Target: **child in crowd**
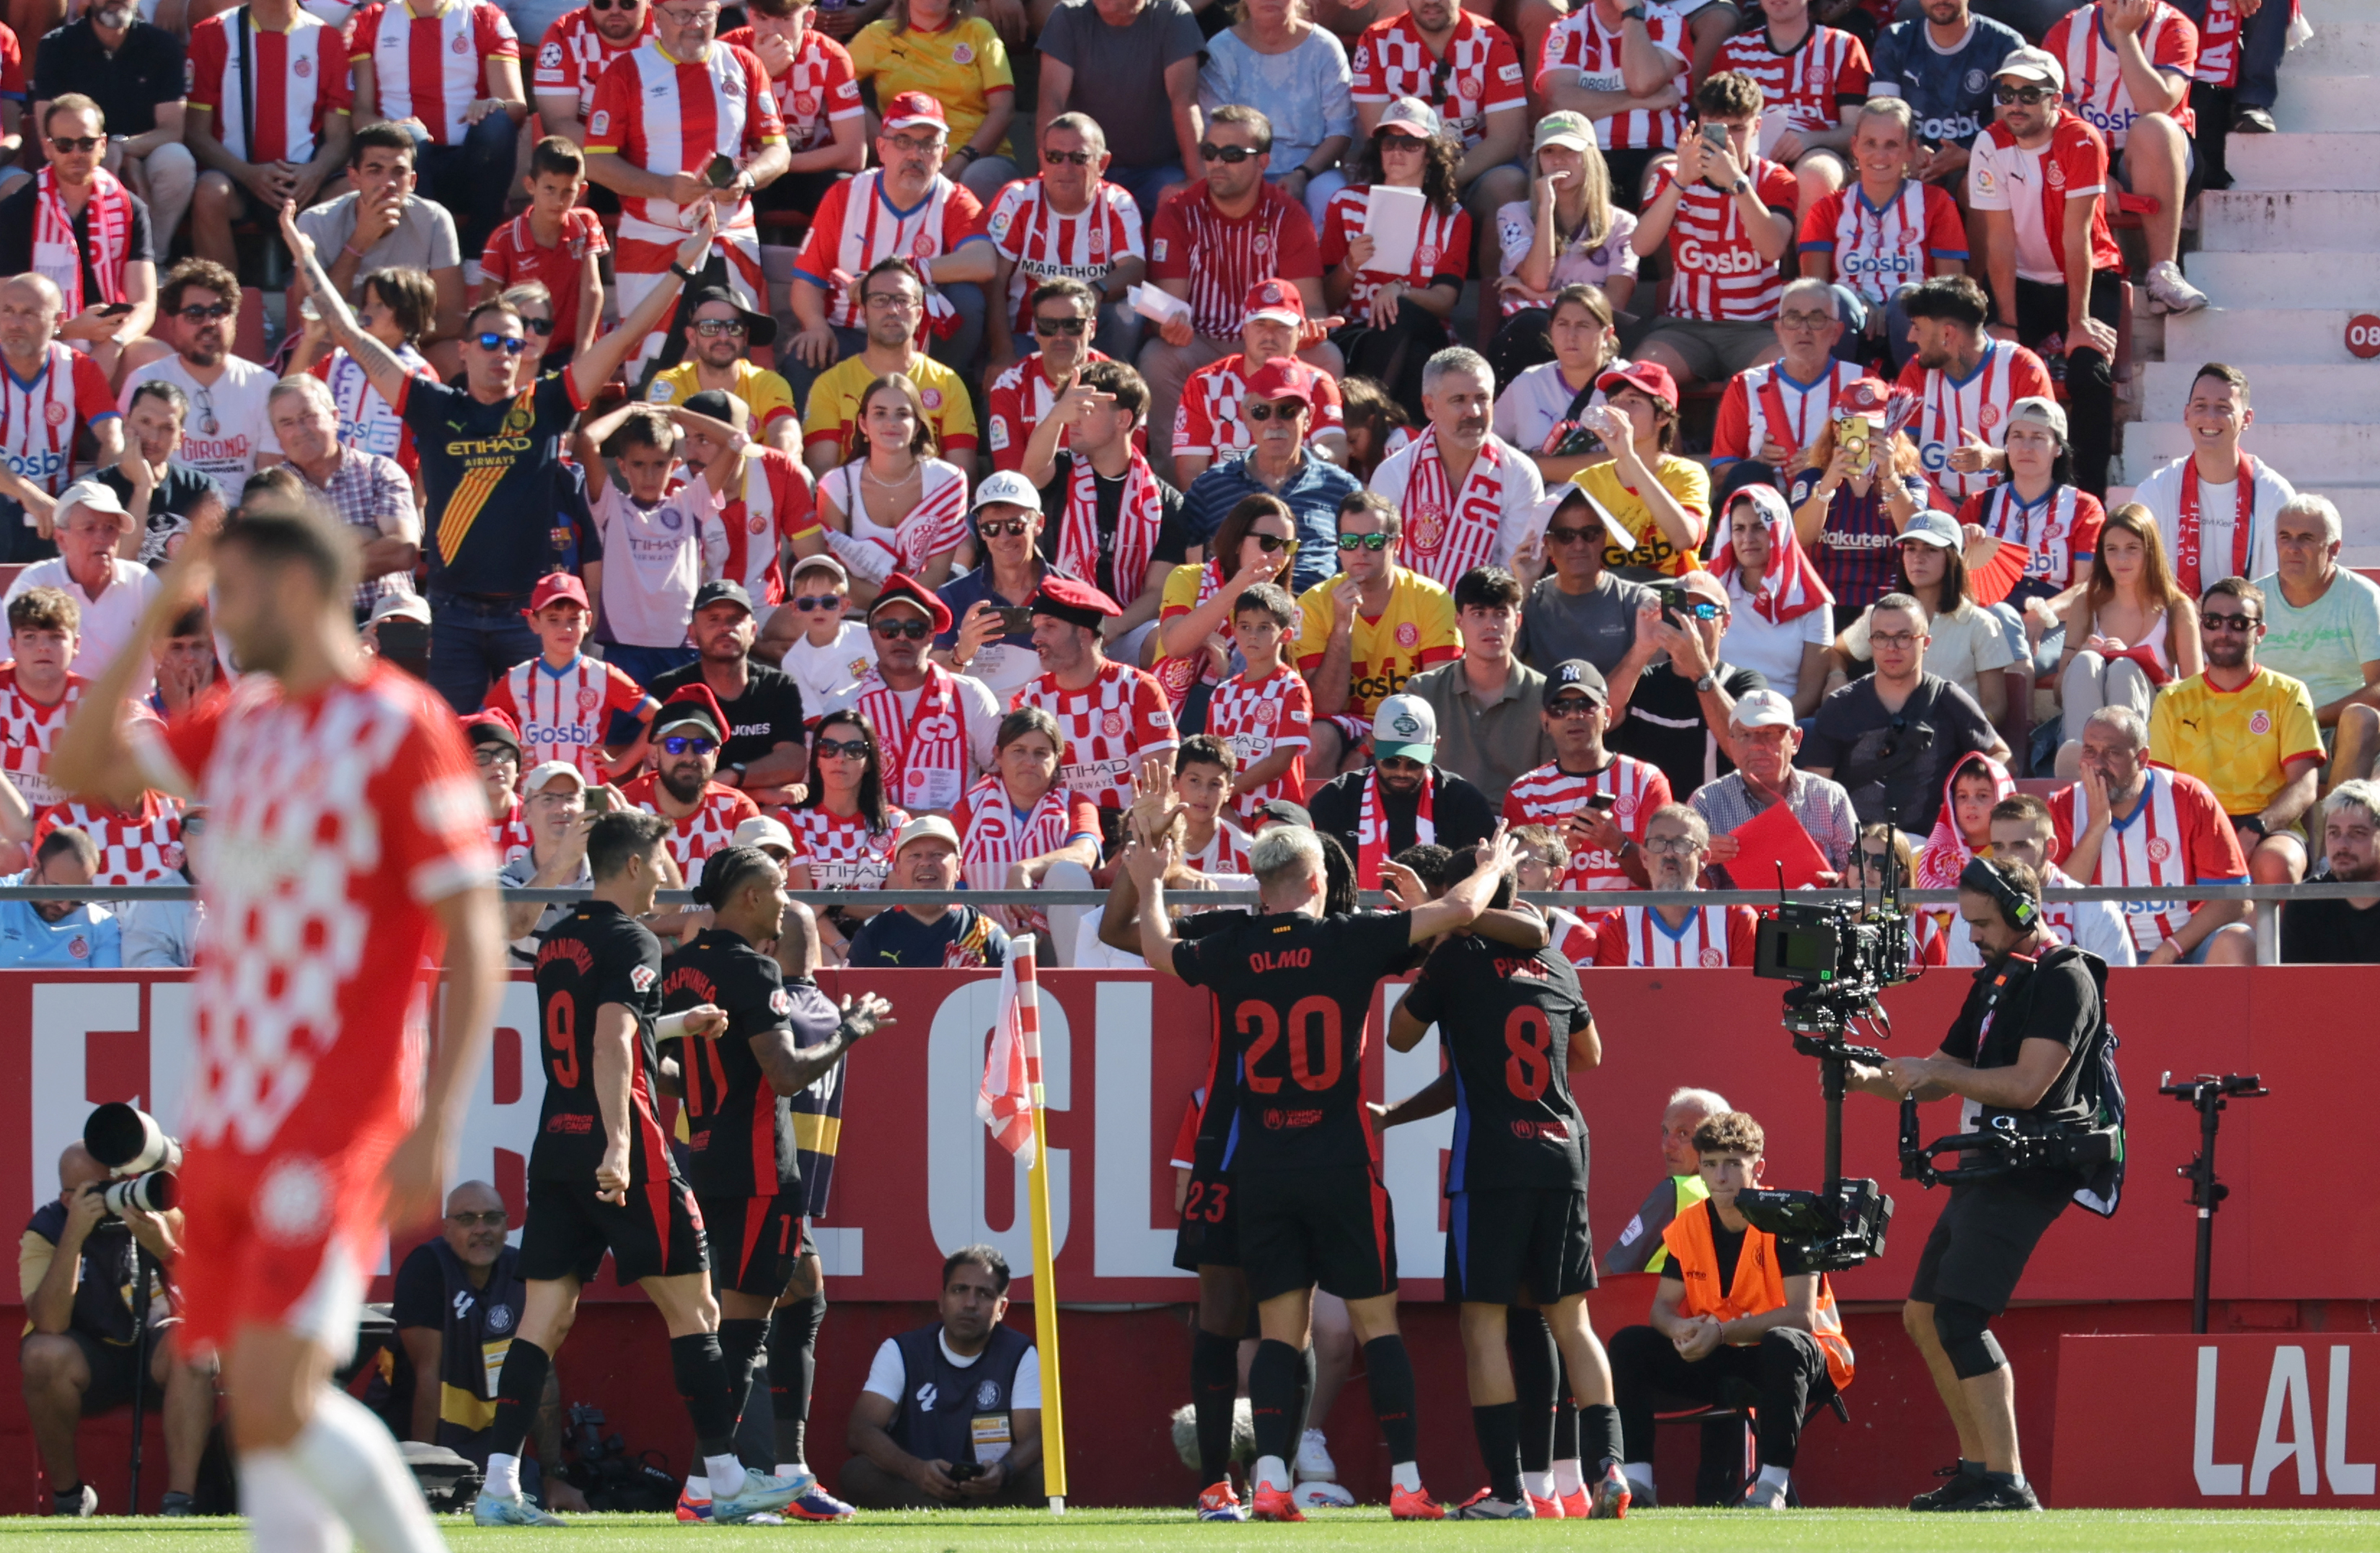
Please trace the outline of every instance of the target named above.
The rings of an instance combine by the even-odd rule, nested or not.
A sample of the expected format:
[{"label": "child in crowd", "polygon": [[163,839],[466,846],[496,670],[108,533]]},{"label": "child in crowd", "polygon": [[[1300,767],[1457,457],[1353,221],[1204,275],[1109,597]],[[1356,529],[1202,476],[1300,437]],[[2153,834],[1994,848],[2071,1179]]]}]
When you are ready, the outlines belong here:
[{"label": "child in crowd", "polygon": [[873,641],[863,621],[845,617],[850,578],[840,561],[823,554],[795,561],[785,601],[771,613],[753,655],[762,661],[777,660],[782,671],[795,678],[800,689],[803,708],[812,726],[825,714],[852,705],[876,661]]},{"label": "child in crowd", "polygon": [[1275,797],[1303,805],[1305,754],[1311,744],[1312,699],[1305,681],[1284,659],[1298,618],[1296,605],[1283,588],[1268,582],[1249,588],[1235,603],[1232,636],[1245,668],[1215,688],[1208,713],[1207,731],[1228,743],[1237,758],[1238,772],[1233,784],[1239,816],[1248,820],[1262,803]]},{"label": "child in crowd", "polygon": [[1252,838],[1231,819],[1233,774],[1237,762],[1232,746],[1212,733],[1186,737],[1175,756],[1172,789],[1182,809],[1184,863],[1191,868],[1208,875],[1246,875]]},{"label": "child in crowd", "polygon": [[736,474],[733,449],[713,445],[711,457],[682,482],[676,446],[678,411],[629,403],[583,425],[575,439],[575,456],[589,476],[589,508],[606,560],[601,588],[601,626],[608,658],[643,685],[694,660],[694,649],[686,644],[695,594],[702,583],[722,577],[730,549],[718,494]]},{"label": "child in crowd", "polygon": [[[514,666],[496,681],[486,696],[483,709],[506,712],[519,727],[526,770],[552,759],[569,762],[590,783],[625,781],[640,768],[648,752],[650,725],[659,705],[634,679],[609,662],[584,655],[582,646],[592,626],[592,613],[583,582],[568,573],[549,573],[539,580],[525,615],[542,644],[541,655]],[[615,713],[633,719],[638,730],[632,744],[613,746],[606,737],[606,727]]]},{"label": "child in crowd", "polygon": [[605,297],[598,261],[610,248],[596,212],[579,204],[588,186],[583,151],[565,137],[547,136],[532,148],[529,164],[529,209],[494,231],[482,254],[481,300],[522,282],[541,282],[552,299],[551,327],[542,343],[540,370],[556,371],[594,341]]}]

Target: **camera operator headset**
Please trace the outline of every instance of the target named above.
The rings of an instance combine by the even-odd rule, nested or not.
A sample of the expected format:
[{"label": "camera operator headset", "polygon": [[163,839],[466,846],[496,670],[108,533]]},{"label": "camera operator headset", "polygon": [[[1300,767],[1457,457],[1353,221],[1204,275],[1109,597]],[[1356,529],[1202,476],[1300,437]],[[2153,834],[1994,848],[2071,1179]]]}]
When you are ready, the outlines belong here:
[{"label": "camera operator headset", "polygon": [[[1849,1086],[1898,1101],[1960,1096],[1985,1127],[2010,1136],[2088,1138],[2100,1104],[2102,1054],[2108,1037],[2104,999],[2105,965],[2086,952],[2057,943],[2043,921],[2040,881],[2029,867],[1976,858],[1961,874],[1959,911],[1985,964],[1936,1056],[1852,1065]],[[1959,1436],[1961,1461],[1950,1483],[1912,1501],[1912,1511],[2038,1509],[2022,1474],[2008,1361],[1987,1326],[2008,1304],[2034,1247],[2089,1178],[2084,1165],[2060,1162],[1950,1173],[1951,1195],[1920,1257],[1903,1323],[1924,1355]]]}]

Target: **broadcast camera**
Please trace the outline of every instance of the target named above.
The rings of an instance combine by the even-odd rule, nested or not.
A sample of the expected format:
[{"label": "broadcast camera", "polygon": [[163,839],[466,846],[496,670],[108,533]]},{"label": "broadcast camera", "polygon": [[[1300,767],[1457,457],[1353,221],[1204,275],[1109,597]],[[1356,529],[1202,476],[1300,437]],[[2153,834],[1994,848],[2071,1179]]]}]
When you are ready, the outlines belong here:
[{"label": "broadcast camera", "polygon": [[86,1121],[83,1143],[94,1160],[110,1171],[111,1179],[100,1191],[110,1216],[120,1218],[132,1208],[153,1214],[168,1211],[178,1202],[177,1172],[182,1161],[181,1146],[149,1114],[128,1103],[111,1102],[97,1107]]}]

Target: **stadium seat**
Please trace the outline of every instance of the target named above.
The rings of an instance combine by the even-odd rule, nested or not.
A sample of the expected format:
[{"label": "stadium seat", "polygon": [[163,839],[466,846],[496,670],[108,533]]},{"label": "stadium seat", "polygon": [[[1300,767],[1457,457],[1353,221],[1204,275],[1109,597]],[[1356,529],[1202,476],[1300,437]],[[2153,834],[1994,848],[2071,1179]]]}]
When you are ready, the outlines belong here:
[{"label": "stadium seat", "polygon": [[[1706,1403],[1655,1412],[1655,1426],[1689,1425],[1714,1427],[1733,1422],[1741,1431],[1742,1450],[1741,1461],[1727,1469],[1726,1481],[1706,1480],[1698,1470],[1695,1502],[1705,1505],[1730,1505],[1757,1474],[1757,1410],[1748,1403],[1739,1406]],[[1846,1426],[1851,1422],[1847,1405],[1840,1392],[1830,1391],[1824,1402],[1812,1406],[1808,1416],[1814,1418],[1820,1410],[1831,1410]],[[1798,1495],[1789,1486],[1787,1503],[1798,1508]]]}]

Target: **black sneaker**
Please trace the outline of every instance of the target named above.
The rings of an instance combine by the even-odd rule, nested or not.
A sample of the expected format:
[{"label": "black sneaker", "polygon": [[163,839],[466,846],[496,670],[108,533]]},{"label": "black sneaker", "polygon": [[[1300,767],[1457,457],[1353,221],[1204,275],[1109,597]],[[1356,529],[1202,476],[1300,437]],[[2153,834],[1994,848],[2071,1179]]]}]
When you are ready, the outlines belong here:
[{"label": "black sneaker", "polygon": [[1985,1476],[1977,1491],[1966,1498],[1943,1508],[1958,1511],[2040,1511],[2043,1508],[2029,1483],[1994,1473]]},{"label": "black sneaker", "polygon": [[2242,106],[2236,111],[2231,129],[2236,133],[2268,134],[2277,132],[2277,125],[2269,111],[2257,106]]},{"label": "black sneaker", "polygon": [[1949,1466],[1937,1470],[1935,1476],[1947,1480],[1942,1486],[1912,1498],[1907,1508],[1912,1511],[1938,1511],[1959,1508],[1964,1499],[1981,1491],[1985,1486],[1984,1468],[1962,1459]]},{"label": "black sneaker", "polygon": [[186,1517],[194,1514],[194,1501],[191,1494],[169,1491],[163,1496],[159,1513],[165,1517]]}]

